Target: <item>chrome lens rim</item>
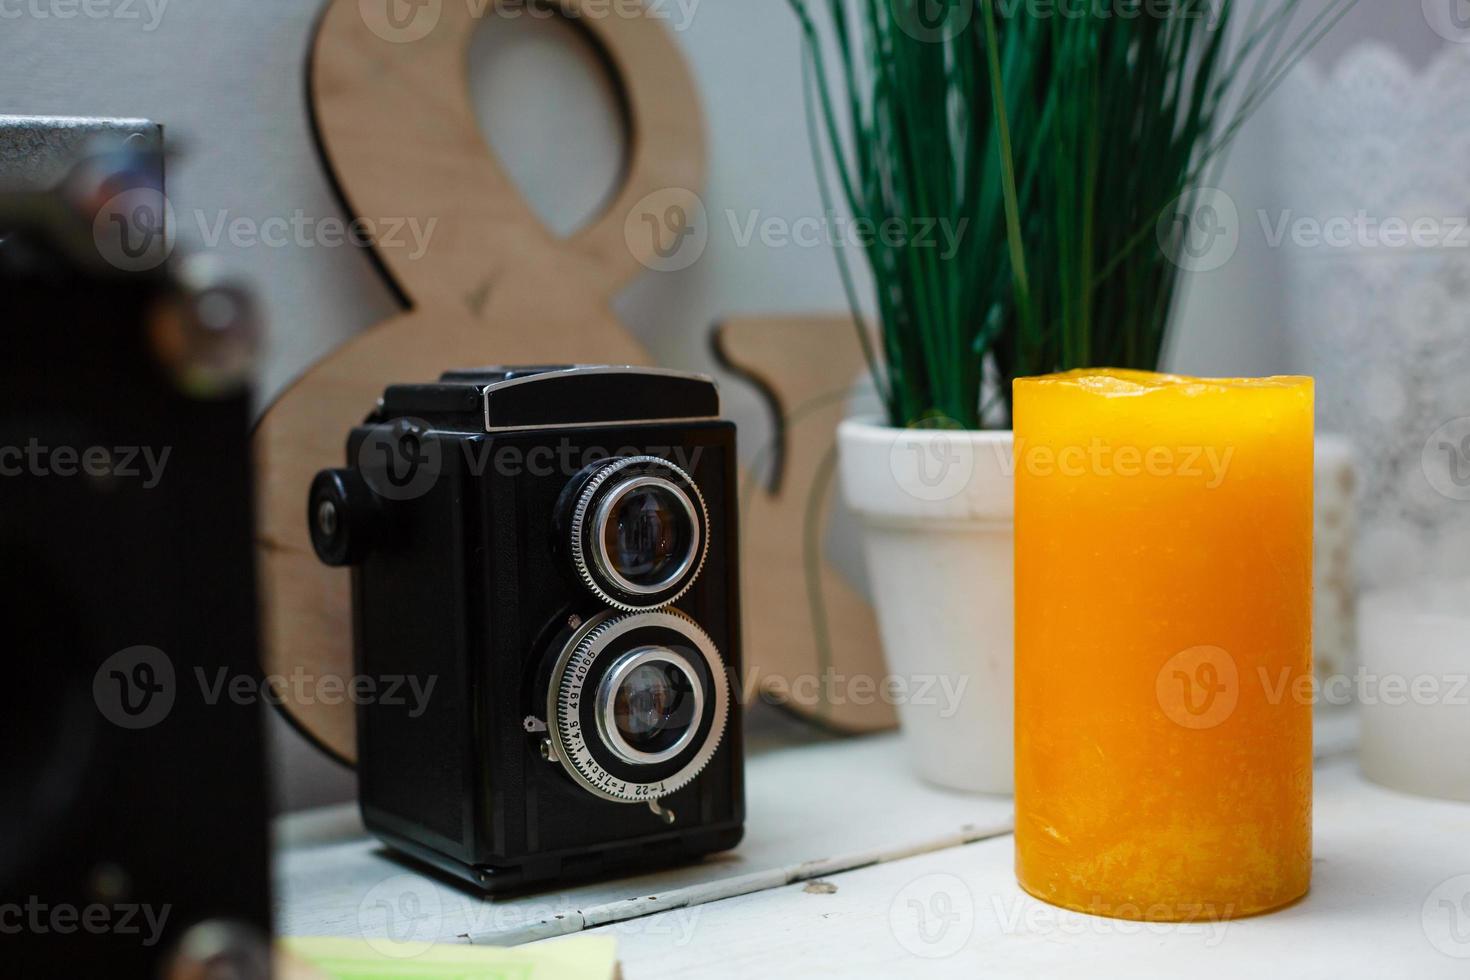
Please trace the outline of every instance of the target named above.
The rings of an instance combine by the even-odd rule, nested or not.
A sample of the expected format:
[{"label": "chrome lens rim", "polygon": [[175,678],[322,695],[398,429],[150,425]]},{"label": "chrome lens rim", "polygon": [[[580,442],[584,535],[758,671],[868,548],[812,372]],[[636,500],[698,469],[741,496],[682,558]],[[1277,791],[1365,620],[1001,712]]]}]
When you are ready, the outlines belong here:
[{"label": "chrome lens rim", "polygon": [[[663,608],[677,601],[691,588],[701,572],[709,551],[708,509],[696,483],[686,471],[665,459],[655,456],[641,455],[614,460],[597,472],[580,492],[570,520],[569,534],[572,562],[581,580],[598,599],[617,610],[631,612]],[[661,479],[674,488],[693,515],[693,537],[687,563],[681,563],[679,575],[671,577],[666,584],[647,592],[627,587],[634,584],[611,572],[602,532],[611,512],[609,507],[605,514],[601,496],[609,482],[628,469],[641,466],[661,468],[673,477],[644,474],[625,481],[630,483],[640,478]],[[615,500],[630,490],[614,483],[614,493],[607,494],[607,500]],[[585,541],[589,524],[596,531],[594,544],[589,547]],[[600,501],[594,511],[593,502]]]},{"label": "chrome lens rim", "polygon": [[[620,758],[632,764],[656,764],[665,762],[680,755],[696,737],[703,717],[704,691],[699,677],[680,656],[667,648],[650,646],[634,649],[620,656],[601,681],[597,706],[597,717],[599,734],[609,749]],[[632,671],[647,664],[667,664],[680,672],[690,685],[693,701],[693,721],[673,744],[657,752],[645,752],[629,744],[616,722],[615,706],[619,690]]]},{"label": "chrome lens rim", "polygon": [[[703,542],[702,528],[693,503],[685,492],[676,483],[661,477],[645,475],[628,478],[617,483],[603,495],[592,522],[591,535],[595,543],[594,558],[601,572],[614,582],[618,588],[636,595],[656,595],[673,587],[689,572],[700,555]],[[618,571],[607,549],[606,532],[616,507],[628,494],[647,487],[652,487],[668,491],[678,503],[690,529],[690,541],[683,558],[675,570],[654,584],[645,586],[633,582]]]}]

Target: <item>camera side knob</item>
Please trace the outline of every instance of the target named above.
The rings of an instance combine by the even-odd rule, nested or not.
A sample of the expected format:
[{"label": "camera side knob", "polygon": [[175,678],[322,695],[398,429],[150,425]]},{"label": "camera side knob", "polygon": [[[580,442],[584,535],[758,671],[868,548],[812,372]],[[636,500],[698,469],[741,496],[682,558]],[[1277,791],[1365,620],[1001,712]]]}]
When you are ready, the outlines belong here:
[{"label": "camera side knob", "polygon": [[307,517],[312,543],[318,557],[325,565],[337,567],[359,564],[373,548],[378,517],[376,501],[366,482],[356,470],[331,469],[319,472],[312,482],[308,497]]}]

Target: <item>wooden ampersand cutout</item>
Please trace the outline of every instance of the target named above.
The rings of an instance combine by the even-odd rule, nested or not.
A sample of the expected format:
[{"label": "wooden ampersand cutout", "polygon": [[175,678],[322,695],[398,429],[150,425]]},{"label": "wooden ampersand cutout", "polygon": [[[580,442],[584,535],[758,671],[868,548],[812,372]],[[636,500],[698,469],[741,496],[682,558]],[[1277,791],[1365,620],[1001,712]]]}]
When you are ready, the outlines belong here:
[{"label": "wooden ampersand cutout", "polygon": [[[496,363],[647,363],[647,353],[610,311],[611,298],[638,274],[656,266],[660,244],[637,217],[655,208],[661,221],[667,207],[703,186],[705,161],[701,114],[686,64],[661,23],[647,17],[609,14],[597,1],[561,0],[562,13],[589,32],[621,93],[631,135],[624,181],[613,200],[589,227],[559,240],[538,220],[481,136],[468,89],[468,50],[480,18],[462,2],[402,4],[394,0],[331,0],[319,23],[311,56],[310,95],[319,144],[350,212],[386,230],[394,218],[436,222],[423,253],[378,242],[373,252],[413,309],[362,333],[306,372],[270,407],[254,435],[260,493],[258,551],[265,610],[263,663],[290,717],[325,748],[348,762],[356,757],[354,704],[336,690],[327,698],[320,680],[352,677],[349,573],[320,564],[311,547],[305,518],[305,492],[318,469],[343,465],[345,438],[391,382],[434,379],[446,368]],[[383,17],[396,7],[414,12],[407,22]]]},{"label": "wooden ampersand cutout", "polygon": [[[310,97],[320,149],[351,215],[370,220],[381,233],[373,253],[411,309],[360,334],[304,373],[268,409],[255,434],[259,505],[258,550],[265,618],[263,664],[290,719],[328,751],[349,762],[355,759],[355,705],[340,689],[352,676],[350,574],[319,563],[310,545],[305,512],[306,491],[317,470],[343,464],[345,438],[390,383],[434,379],[446,368],[487,364],[582,362],[647,363],[647,353],[610,311],[614,295],[646,269],[664,268],[689,227],[680,217],[696,208],[706,169],[702,120],[688,68],[662,23],[592,0],[563,0],[550,4],[590,34],[622,96],[630,135],[625,178],[613,200],[589,226],[563,240],[553,235],[534,214],[481,136],[468,89],[468,50],[479,21],[499,9],[448,0],[330,0],[318,25],[310,63]],[[804,591],[781,593],[753,574],[746,577],[747,669],[778,695],[784,687],[769,678],[791,678],[792,708],[839,728],[863,730],[892,724],[889,706],[809,703],[796,681],[827,664],[849,674],[880,662],[871,611],[830,582],[823,562],[823,593],[836,597],[824,619],[840,625],[819,651]],[[730,355],[777,391],[780,405],[801,406],[807,393],[829,391],[833,364],[817,354],[800,359],[817,380],[783,369],[787,350],[806,348],[805,327],[786,320],[795,332],[743,353],[735,323],[726,327]],[[803,554],[792,523],[805,513],[802,478],[755,504],[742,534],[745,568],[755,559],[800,569]],[[410,220],[431,231],[421,254],[401,236],[392,248],[385,238],[395,223]],[[803,443],[785,446],[793,471],[803,471]],[[823,423],[829,444],[841,409]],[[508,10],[523,9],[525,0],[504,0]]]}]

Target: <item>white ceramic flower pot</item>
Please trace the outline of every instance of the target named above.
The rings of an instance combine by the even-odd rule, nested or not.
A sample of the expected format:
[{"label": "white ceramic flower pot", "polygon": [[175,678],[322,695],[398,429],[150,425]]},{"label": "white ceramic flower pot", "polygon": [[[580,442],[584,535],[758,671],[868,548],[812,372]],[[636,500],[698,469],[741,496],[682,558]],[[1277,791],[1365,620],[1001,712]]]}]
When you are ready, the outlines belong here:
[{"label": "white ceramic flower pot", "polygon": [[848,420],[839,427],[841,473],[846,499],[863,524],[866,560],[894,698],[915,765],[922,778],[946,787],[978,793],[1009,794],[1013,791],[1013,478],[1011,432],[895,429],[869,420]]}]

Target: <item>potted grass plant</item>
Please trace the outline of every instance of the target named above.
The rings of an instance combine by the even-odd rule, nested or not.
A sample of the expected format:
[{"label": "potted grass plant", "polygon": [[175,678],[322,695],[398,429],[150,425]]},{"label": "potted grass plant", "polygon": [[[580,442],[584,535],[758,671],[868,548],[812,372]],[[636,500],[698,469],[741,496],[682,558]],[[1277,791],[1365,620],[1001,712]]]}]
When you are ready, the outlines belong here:
[{"label": "potted grass plant", "polygon": [[[840,248],[836,258],[884,415],[847,420],[838,431],[844,495],[863,523],[865,552],[888,668],[906,680],[945,679],[959,702],[900,704],[900,719],[921,776],[969,792],[1010,793],[1012,785],[1012,477],[1017,455],[1008,427],[1010,379],[1081,367],[1158,368],[1205,172],[1295,63],[1356,1],[1328,0],[1312,18],[1298,17],[1299,0],[1141,2],[1128,0],[1076,5],[999,0],[790,0],[802,29],[809,123],[819,182],[829,212],[839,200],[860,226],[884,231],[862,239],[872,295],[866,297]],[[872,310],[877,338],[863,326]]]}]

